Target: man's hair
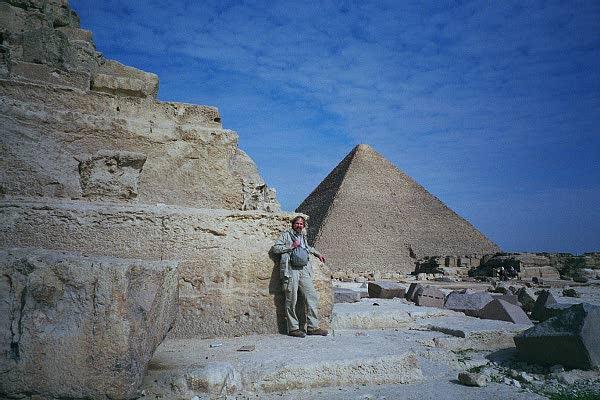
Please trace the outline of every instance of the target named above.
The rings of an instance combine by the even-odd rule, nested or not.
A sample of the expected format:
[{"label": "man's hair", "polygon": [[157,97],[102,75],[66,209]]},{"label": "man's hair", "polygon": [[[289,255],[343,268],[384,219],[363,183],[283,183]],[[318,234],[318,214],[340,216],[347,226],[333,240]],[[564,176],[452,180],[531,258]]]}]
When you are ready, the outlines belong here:
[{"label": "man's hair", "polygon": [[302,223],[306,223],[306,221],[304,217],[302,216],[296,216],[292,221],[291,223],[293,227],[293,224],[297,221],[301,219],[304,222]]}]

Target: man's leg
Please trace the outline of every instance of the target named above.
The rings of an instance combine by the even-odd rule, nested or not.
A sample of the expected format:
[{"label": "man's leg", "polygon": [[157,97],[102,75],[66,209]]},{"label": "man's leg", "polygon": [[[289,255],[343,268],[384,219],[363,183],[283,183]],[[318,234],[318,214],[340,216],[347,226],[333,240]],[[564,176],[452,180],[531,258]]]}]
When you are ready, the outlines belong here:
[{"label": "man's leg", "polygon": [[298,295],[299,281],[300,275],[298,270],[291,269],[291,274],[286,285],[284,285],[285,299],[285,306],[287,325],[288,333],[299,330],[299,322],[296,313],[296,306]]},{"label": "man's leg", "polygon": [[306,300],[307,310],[307,331],[318,329],[319,325],[318,312],[318,302],[319,304],[318,296],[311,277],[306,268],[305,268],[300,271],[298,284]]}]

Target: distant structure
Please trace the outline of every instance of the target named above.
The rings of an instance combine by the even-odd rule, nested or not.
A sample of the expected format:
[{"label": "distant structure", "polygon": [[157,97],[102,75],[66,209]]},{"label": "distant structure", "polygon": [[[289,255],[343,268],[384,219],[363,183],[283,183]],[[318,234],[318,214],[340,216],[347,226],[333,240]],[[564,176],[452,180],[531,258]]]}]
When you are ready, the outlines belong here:
[{"label": "distant structure", "polygon": [[327,255],[332,272],[394,271],[408,273],[414,270],[416,258],[432,255],[456,255],[493,253],[499,251],[499,247],[474,228],[471,224],[451,210],[421,186],[366,144],[360,144],[355,147],[298,207],[296,211],[310,215],[308,233],[310,241]]}]

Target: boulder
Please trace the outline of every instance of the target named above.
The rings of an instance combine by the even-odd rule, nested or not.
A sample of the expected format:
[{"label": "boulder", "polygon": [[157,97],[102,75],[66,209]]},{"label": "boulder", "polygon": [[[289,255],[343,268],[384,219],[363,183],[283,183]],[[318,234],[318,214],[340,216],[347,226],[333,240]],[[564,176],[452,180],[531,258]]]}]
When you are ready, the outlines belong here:
[{"label": "boulder", "polygon": [[416,299],[415,303],[420,306],[436,307],[440,308],[444,308],[444,304],[445,296],[444,292],[434,287],[430,286],[420,287],[416,292]]},{"label": "boulder", "polygon": [[373,282],[368,282],[368,287],[369,297],[374,298],[382,298],[386,299],[397,298],[404,298],[406,294],[406,290],[405,287],[395,282],[387,281],[377,281]]},{"label": "boulder", "polygon": [[459,382],[464,385],[468,386],[483,387],[488,384],[488,377],[484,374],[468,372],[469,371],[464,371],[459,373],[458,378]]},{"label": "boulder", "polygon": [[337,287],[333,289],[334,297],[334,303],[351,303],[360,301],[362,297],[361,292],[356,290],[345,288],[337,288]]},{"label": "boulder", "polygon": [[458,292],[452,292],[446,297],[445,307],[452,310],[462,312],[469,316],[473,316],[478,317],[482,309],[490,302],[494,300],[493,296],[487,292],[462,293]]},{"label": "boulder", "polygon": [[558,315],[572,304],[559,303],[549,290],[544,290],[540,292],[534,305],[533,310],[531,314],[531,318],[538,321],[544,321],[548,319]]},{"label": "boulder", "polygon": [[54,398],[104,398],[127,399],[139,396],[138,390],[153,352],[165,337],[177,314],[177,266],[175,262],[126,259],[103,257],[85,257],[72,253],[26,249],[0,250],[0,273],[5,278],[0,281],[0,350],[4,356],[0,360],[0,393],[6,396],[31,395],[37,394]]},{"label": "boulder", "polygon": [[517,324],[522,324],[531,325],[532,323],[523,310],[518,306],[501,299],[495,299],[487,304],[481,311],[479,316],[483,319],[490,319],[508,321]]},{"label": "boulder", "polygon": [[572,305],[554,318],[549,319],[515,336],[514,340],[519,354],[524,359],[530,362],[540,363],[550,365],[560,364],[569,368],[588,369],[598,367],[600,363],[600,307],[584,303]]}]

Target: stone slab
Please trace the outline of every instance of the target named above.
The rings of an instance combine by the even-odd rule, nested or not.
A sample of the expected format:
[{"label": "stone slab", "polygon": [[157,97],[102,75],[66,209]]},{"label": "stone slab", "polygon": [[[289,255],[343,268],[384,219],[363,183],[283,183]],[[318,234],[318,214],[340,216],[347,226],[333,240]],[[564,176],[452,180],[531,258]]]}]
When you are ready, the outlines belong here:
[{"label": "stone slab", "polygon": [[386,299],[399,298],[404,298],[406,294],[406,288],[402,285],[396,282],[381,280],[383,281],[368,282],[368,287],[369,297],[374,298],[382,298]]},{"label": "stone slab", "polygon": [[78,254],[29,249],[0,250],[0,351],[4,356],[0,358],[0,394],[11,396],[38,394],[54,398],[132,398],[139,395],[138,390],[153,352],[163,339],[174,322],[177,311],[177,267],[176,262],[122,259],[106,257],[83,257]]},{"label": "stone slab", "polygon": [[487,304],[481,311],[480,318],[485,319],[490,319],[506,321],[518,324],[532,324],[531,320],[527,316],[521,307],[510,303],[502,299],[498,298]]}]

